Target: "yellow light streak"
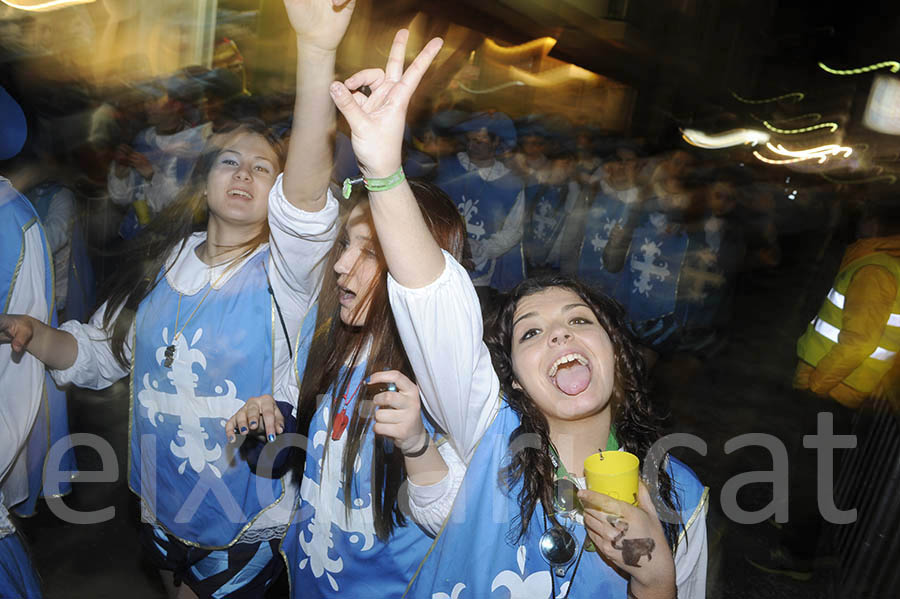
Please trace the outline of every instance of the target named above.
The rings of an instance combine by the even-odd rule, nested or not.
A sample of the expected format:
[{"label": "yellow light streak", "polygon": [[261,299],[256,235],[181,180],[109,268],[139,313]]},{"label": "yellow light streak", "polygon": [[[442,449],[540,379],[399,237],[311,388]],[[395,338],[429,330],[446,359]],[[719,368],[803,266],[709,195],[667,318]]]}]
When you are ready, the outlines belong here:
[{"label": "yellow light streak", "polygon": [[836,156],[842,153],[844,158],[848,158],[853,153],[853,149],[835,144],[831,144],[803,150],[789,150],[780,144],[774,145],[770,143],[766,143],[766,147],[772,152],[781,156],[786,156],[788,159],[772,159],[764,157],[758,152],[754,150],[753,155],[759,160],[768,164],[775,164],[779,165],[795,163],[813,159],[817,160],[819,164],[823,164],[830,156]]},{"label": "yellow light streak", "polygon": [[733,91],[731,93],[734,98],[741,102],[748,104],[763,104],[776,102],[790,98],[796,98],[793,102],[800,102],[805,98],[805,94],[801,92],[794,92],[771,98],[755,100],[744,98]]},{"label": "yellow light streak", "polygon": [[854,69],[844,70],[833,69],[819,61],[818,66],[823,70],[831,74],[838,75],[853,75],[860,74],[880,69],[886,67],[890,67],[891,72],[896,73],[900,70],[900,62],[894,61],[885,61]]},{"label": "yellow light streak", "polygon": [[600,76],[592,72],[572,64],[568,64],[538,73],[531,73],[513,66],[506,67],[512,79],[521,81],[530,86],[535,87],[549,87],[575,81],[583,81],[589,83],[595,83],[601,80]]},{"label": "yellow light streak", "polygon": [[790,135],[806,133],[816,130],[828,128],[833,133],[840,127],[836,122],[830,122],[822,123],[798,129],[782,129],[774,126],[768,121],[765,120],[761,122],[767,129],[780,134]]},{"label": "yellow light streak", "polygon": [[459,88],[468,93],[473,94],[485,94],[495,92],[513,86],[525,86],[525,83],[521,81],[515,80],[483,89],[476,89],[470,88],[460,81],[456,81]]},{"label": "yellow light streak", "polygon": [[490,53],[507,58],[511,58],[532,52],[536,50],[541,50],[544,55],[548,54],[558,41],[554,38],[548,36],[543,37],[515,46],[501,46],[489,38],[486,38],[484,42],[484,49]]},{"label": "yellow light streak", "polygon": [[737,129],[711,135],[695,129],[686,128],[682,130],[682,137],[688,143],[697,147],[709,149],[719,149],[746,144],[756,145],[760,143],[765,143],[769,141],[770,135],[766,132],[753,129]]},{"label": "yellow light streak", "polygon": [[95,2],[95,0],[50,0],[36,4],[25,4],[8,0],[0,0],[2,3],[14,8],[26,11],[39,12],[54,10],[76,5]]}]

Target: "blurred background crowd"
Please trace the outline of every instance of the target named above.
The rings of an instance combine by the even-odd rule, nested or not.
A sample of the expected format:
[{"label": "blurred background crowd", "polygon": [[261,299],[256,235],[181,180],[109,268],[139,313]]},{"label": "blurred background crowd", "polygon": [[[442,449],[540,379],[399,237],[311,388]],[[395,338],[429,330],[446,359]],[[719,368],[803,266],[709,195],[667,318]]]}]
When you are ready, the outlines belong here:
[{"label": "blurred background crowd", "polygon": [[[900,258],[900,166],[900,71],[896,15],[887,18],[879,5],[746,0],[503,0],[497,2],[361,1],[339,54],[338,72],[346,75],[385,60],[396,27],[410,27],[412,54],[434,35],[446,40],[410,111],[404,160],[406,175],[436,181],[456,203],[469,231],[474,282],[485,305],[527,275],[549,272],[572,273],[621,301],[648,360],[660,404],[672,413],[670,427],[715,437],[749,431],[766,415],[784,420],[774,426],[783,438],[816,422],[786,415],[781,402],[792,402],[792,386],[818,394],[810,414],[827,405],[849,433],[855,411],[876,395],[898,401],[896,358],[885,359],[884,378],[867,387],[821,382],[811,350],[800,341],[811,318],[829,319],[819,308],[847,264],[844,249],[857,242],[851,261],[874,252]],[[60,320],[88,318],[117,266],[117,250],[155,218],[184,184],[206,139],[231,118],[258,117],[286,140],[292,131],[295,48],[281,2],[265,0],[21,0],[0,3],[0,84],[24,108],[29,134],[23,151],[0,165],[0,172],[36,205],[54,255],[56,297]],[[735,394],[734,379],[766,376],[779,390],[757,389],[752,422],[706,422],[698,413]],[[344,124],[335,138],[336,184],[359,174]],[[804,596],[805,589],[769,587],[770,596]],[[714,463],[695,467],[715,490]],[[750,583],[744,595],[721,581],[730,596],[756,596]],[[710,527],[720,538],[728,525]],[[736,376],[722,364],[745,369]],[[803,447],[794,437],[790,451]]]}]

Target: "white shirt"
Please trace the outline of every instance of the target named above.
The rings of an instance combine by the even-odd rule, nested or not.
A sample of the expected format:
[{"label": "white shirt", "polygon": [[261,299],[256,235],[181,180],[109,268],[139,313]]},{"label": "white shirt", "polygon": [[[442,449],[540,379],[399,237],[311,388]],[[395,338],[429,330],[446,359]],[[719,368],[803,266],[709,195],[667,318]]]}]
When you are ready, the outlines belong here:
[{"label": "white shirt", "polygon": [[[4,506],[13,506],[28,498],[27,458],[25,445],[41,406],[45,371],[43,364],[27,352],[14,362],[10,344],[1,344],[0,349],[0,499],[0,537],[7,535],[12,528]],[[6,314],[27,314],[45,323],[49,322],[50,310],[46,300],[44,249],[39,223],[36,218],[34,223],[25,230],[11,227],[9,223],[0,223],[0,231],[4,235],[20,236],[23,248],[21,264],[10,290],[0,289],[3,303],[9,298]],[[0,202],[15,201],[28,202],[17,194],[6,179],[0,178]]]},{"label": "white shirt", "polygon": [[[441,428],[450,434],[463,461],[441,450],[450,471],[443,481],[429,487],[408,485],[412,518],[432,534],[436,534],[449,514],[463,478],[465,465],[470,461],[477,443],[486,431],[498,409],[499,380],[493,368],[488,350],[482,339],[482,317],[477,297],[466,270],[444,251],[445,269],[438,279],[423,288],[411,289],[402,286],[389,276],[388,289],[394,317],[427,410]],[[707,556],[706,527],[706,495],[686,532],[687,542],[678,542],[675,555],[676,579],[679,598],[702,599],[705,595]]]}]

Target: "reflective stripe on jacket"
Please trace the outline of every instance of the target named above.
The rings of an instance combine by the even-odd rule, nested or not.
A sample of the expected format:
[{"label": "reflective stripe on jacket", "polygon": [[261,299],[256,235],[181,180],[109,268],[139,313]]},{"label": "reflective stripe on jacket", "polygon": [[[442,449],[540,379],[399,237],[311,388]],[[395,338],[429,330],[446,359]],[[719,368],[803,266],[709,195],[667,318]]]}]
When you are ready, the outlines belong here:
[{"label": "reflective stripe on jacket", "polygon": [[900,259],[885,253],[873,253],[847,264],[835,279],[834,285],[816,316],[808,326],[804,335],[799,339],[797,347],[798,357],[815,367],[822,359],[840,340],[845,314],[846,293],[855,275],[864,267],[877,266],[886,269],[899,284],[888,316],[882,327],[878,341],[867,357],[863,357],[859,365],[842,380],[844,384],[860,392],[869,393],[875,389],[878,383],[891,366],[900,348]]}]

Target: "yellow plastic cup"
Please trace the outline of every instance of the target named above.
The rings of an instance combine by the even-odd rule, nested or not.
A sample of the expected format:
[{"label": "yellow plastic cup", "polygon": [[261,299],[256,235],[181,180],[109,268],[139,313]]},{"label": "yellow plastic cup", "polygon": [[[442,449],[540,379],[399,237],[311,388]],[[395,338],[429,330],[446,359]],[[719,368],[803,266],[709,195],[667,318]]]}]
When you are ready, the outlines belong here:
[{"label": "yellow plastic cup", "polygon": [[633,454],[622,451],[607,451],[590,455],[584,462],[584,469],[587,486],[590,490],[608,495],[614,498],[638,506],[639,459]]}]

